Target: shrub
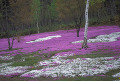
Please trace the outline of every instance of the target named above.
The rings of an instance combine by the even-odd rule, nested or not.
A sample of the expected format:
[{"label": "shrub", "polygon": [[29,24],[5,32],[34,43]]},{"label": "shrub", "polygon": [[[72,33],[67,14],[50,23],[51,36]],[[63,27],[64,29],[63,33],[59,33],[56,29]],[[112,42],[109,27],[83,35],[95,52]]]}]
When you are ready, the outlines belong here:
[{"label": "shrub", "polygon": [[114,15],[114,23],[119,26],[120,26],[120,15],[116,15],[115,17]]}]

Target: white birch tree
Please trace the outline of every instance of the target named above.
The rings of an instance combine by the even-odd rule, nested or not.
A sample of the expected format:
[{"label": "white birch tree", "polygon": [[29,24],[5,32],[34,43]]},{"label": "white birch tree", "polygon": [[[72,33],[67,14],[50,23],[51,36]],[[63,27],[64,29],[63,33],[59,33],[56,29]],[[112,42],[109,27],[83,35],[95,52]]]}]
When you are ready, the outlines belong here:
[{"label": "white birch tree", "polygon": [[87,0],[86,4],[85,15],[85,27],[84,36],[84,40],[82,46],[82,48],[88,48],[87,42],[87,38],[88,26],[89,22],[88,17],[89,5],[93,5],[94,7],[94,4],[99,3],[101,3],[105,1],[106,0],[90,0],[92,1],[88,0]]},{"label": "white birch tree", "polygon": [[87,0],[85,12],[85,26],[84,37],[84,41],[82,45],[82,48],[88,48],[87,41],[87,37],[88,25],[89,24],[88,19],[88,15],[89,5],[89,1],[91,0]]}]

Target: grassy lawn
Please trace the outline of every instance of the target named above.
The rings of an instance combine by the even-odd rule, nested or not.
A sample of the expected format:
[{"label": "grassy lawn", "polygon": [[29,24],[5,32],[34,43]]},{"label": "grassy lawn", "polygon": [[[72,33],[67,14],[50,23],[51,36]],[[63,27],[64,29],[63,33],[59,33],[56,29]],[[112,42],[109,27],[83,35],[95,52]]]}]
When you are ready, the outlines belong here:
[{"label": "grassy lawn", "polygon": [[8,63],[12,61],[13,60],[1,60],[0,58],[0,63]]},{"label": "grassy lawn", "polygon": [[36,52],[35,52],[28,54],[24,54],[13,56],[15,57],[11,60],[0,60],[0,63],[4,63],[13,62],[12,66],[32,66],[38,63],[39,61],[46,60],[55,55],[57,53],[70,51],[68,50],[61,50],[59,51],[52,51],[49,53],[44,53],[40,55],[38,51]]},{"label": "grassy lawn", "polygon": [[[12,65],[13,66],[31,66],[35,64],[39,61],[42,60],[38,57],[28,57],[30,58],[26,58],[25,61],[17,61],[19,62],[15,61]],[[21,60],[21,59],[20,58],[20,60]]]}]

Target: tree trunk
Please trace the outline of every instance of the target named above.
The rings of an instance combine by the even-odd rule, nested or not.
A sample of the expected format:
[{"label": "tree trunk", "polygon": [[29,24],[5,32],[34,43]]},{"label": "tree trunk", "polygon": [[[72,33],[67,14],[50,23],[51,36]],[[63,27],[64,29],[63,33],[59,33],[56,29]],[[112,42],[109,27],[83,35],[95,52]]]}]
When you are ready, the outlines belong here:
[{"label": "tree trunk", "polygon": [[77,37],[79,37],[79,33],[80,29],[81,28],[77,29]]},{"label": "tree trunk", "polygon": [[39,32],[39,26],[38,15],[38,11],[36,12],[37,18],[37,25],[36,23],[38,30],[38,34]]},{"label": "tree trunk", "polygon": [[7,40],[8,38],[8,48],[10,51],[13,47],[13,43],[15,39],[16,38],[12,37],[12,41],[10,43],[10,38],[8,36]]},{"label": "tree trunk", "polygon": [[[79,37],[80,25],[78,25],[78,19],[77,21],[75,17],[74,20],[76,24],[75,26],[77,30],[76,33],[77,33],[77,37]],[[80,20],[80,22],[81,22],[81,21]]]},{"label": "tree trunk", "polygon": [[85,21],[86,19],[85,27],[84,36],[84,40],[82,46],[82,48],[88,48],[87,41],[87,37],[88,25],[88,14],[89,4],[89,0],[87,0],[85,13]]},{"label": "tree trunk", "polygon": [[13,43],[15,39],[13,36],[12,39],[11,50],[13,47]]},{"label": "tree trunk", "polygon": [[9,33],[10,30],[8,26],[8,10],[7,5],[7,1],[5,1],[5,18],[6,22],[5,20],[6,24],[6,33],[8,41],[8,49],[11,50],[12,49],[10,41],[10,34],[9,36],[10,32]]},{"label": "tree trunk", "polygon": [[8,49],[11,50],[10,39],[9,37],[8,40]]},{"label": "tree trunk", "polygon": [[78,27],[77,30],[77,37],[79,37],[80,27],[80,25],[76,26]]}]

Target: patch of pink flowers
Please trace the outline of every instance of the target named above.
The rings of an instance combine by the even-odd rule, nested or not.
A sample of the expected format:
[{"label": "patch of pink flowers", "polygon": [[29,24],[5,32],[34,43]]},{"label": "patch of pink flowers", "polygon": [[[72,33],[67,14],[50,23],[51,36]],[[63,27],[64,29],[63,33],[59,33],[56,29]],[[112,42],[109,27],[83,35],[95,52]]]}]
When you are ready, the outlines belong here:
[{"label": "patch of pink flowers", "polygon": [[[1,51],[0,54],[1,55],[5,55],[3,54],[9,53],[10,56],[15,56],[16,54],[20,54],[20,52],[23,52],[25,54],[32,53],[30,52],[35,52],[39,50],[42,50],[42,52],[38,52],[41,54],[46,53],[48,53],[52,51],[66,50],[71,49],[67,54],[73,53],[76,54],[89,54],[93,51],[97,51],[99,49],[109,49],[115,53],[116,51],[116,53],[120,53],[120,49],[119,51],[120,45],[120,36],[117,41],[113,42],[104,42],[100,43],[102,42],[92,43],[88,43],[89,48],[87,50],[85,49],[80,49],[82,45],[82,43],[79,43],[73,44],[70,42],[76,41],[83,40],[84,36],[84,28],[81,28],[80,33],[80,37],[76,37],[76,31],[75,29],[71,30],[61,30],[54,32],[47,32],[43,33],[35,34],[24,36],[21,37],[25,39],[24,40],[20,40],[22,41],[18,43],[16,39],[14,42],[13,48],[23,48],[21,49],[10,51]],[[98,26],[96,27],[89,27],[88,30],[88,39],[91,39],[91,37],[94,37],[99,35],[110,34],[114,32],[120,32],[120,28],[117,26]],[[60,35],[61,37],[43,41],[31,43],[25,43],[27,42],[35,40],[39,38],[42,38],[50,36],[54,36],[56,35]],[[6,50],[8,49],[8,46],[7,39],[3,38],[5,39],[0,39],[0,50]]]}]

